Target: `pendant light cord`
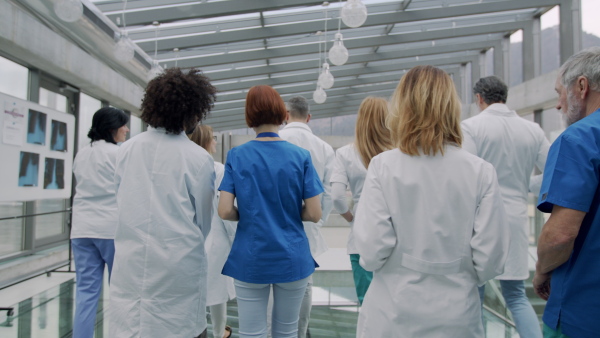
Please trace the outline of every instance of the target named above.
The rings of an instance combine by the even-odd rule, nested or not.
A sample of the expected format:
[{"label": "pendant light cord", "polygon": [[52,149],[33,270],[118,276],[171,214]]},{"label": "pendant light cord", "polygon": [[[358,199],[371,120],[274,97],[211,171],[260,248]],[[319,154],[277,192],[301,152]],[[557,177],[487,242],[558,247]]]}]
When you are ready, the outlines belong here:
[{"label": "pendant light cord", "polygon": [[342,0],[338,1],[340,2],[340,6],[338,16],[339,16],[338,21],[338,33],[342,32],[341,31],[341,18],[342,20],[341,15],[342,7],[341,3],[342,5]]},{"label": "pendant light cord", "polygon": [[326,47],[327,41],[327,30],[328,22],[327,24],[328,19],[328,15],[327,6],[325,6],[325,11],[324,9],[325,14],[324,29],[324,45],[323,50],[324,48],[324,53],[323,62],[326,62],[327,60],[327,45]]},{"label": "pendant light cord", "polygon": [[157,42],[158,30],[158,26],[156,26],[155,33],[155,44],[154,59],[156,62],[157,58]]},{"label": "pendant light cord", "polygon": [[127,0],[124,0],[123,8],[122,13],[122,30],[125,30],[126,28],[125,13],[127,2]]}]

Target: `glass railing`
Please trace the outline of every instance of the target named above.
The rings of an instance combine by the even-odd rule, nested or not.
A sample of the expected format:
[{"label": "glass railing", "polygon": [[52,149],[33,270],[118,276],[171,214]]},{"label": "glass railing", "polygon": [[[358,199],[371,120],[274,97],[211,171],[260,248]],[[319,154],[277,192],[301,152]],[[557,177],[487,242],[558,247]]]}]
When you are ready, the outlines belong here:
[{"label": "glass railing", "polygon": [[[0,337],[7,338],[25,338],[29,337],[42,338],[56,338],[71,337],[73,324],[75,285],[72,279],[55,287],[22,301],[12,305],[13,313],[9,316],[7,311],[0,311]],[[359,311],[354,288],[349,286],[314,286],[313,291],[313,305],[309,327],[311,337],[355,337],[356,327]],[[487,285],[486,290],[487,299],[483,314],[487,338],[499,338],[518,337],[515,329],[498,290],[494,282]],[[100,338],[108,337],[108,323],[106,319],[108,307],[108,295],[102,294],[97,315],[95,337]],[[228,303],[228,319],[227,324],[231,326],[234,333],[232,337],[238,337],[238,317],[237,304],[234,299]],[[209,316],[209,334],[212,328]],[[1,307],[9,304],[0,304]]]}]

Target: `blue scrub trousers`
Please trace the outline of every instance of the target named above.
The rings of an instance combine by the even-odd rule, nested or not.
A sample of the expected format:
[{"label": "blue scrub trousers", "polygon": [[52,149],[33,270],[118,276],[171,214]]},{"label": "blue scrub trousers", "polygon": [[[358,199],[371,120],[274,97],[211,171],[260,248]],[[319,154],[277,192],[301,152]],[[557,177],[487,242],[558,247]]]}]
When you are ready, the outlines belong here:
[{"label": "blue scrub trousers", "polygon": [[359,263],[360,255],[356,254],[350,254],[350,258],[353,275],[357,297],[359,301],[360,305],[362,305],[365,295],[369,287],[373,277],[373,273],[364,269]]},{"label": "blue scrub trousers", "polygon": [[73,330],[73,338],[92,338],[94,333],[98,303],[102,287],[105,263],[108,266],[109,278],[113,263],[115,249],[113,239],[79,238],[75,238],[71,240],[75,262],[76,274],[76,292],[75,301],[76,303]]},{"label": "blue scrub trousers", "polygon": [[[503,297],[505,299],[506,305],[513,317],[517,331],[520,337],[542,338],[542,333],[539,320],[533,308],[526,295],[524,281],[522,280],[499,280]],[[479,287],[480,298],[482,306],[483,306],[485,286],[486,285]]]}]

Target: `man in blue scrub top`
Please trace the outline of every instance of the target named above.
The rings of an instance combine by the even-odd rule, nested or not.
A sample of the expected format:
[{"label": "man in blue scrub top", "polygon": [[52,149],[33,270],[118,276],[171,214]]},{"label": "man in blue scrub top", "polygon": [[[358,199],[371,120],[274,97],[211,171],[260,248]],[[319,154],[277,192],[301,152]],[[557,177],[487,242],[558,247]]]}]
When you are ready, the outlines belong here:
[{"label": "man in blue scrub top", "polygon": [[556,87],[559,97],[557,108],[562,111],[569,126],[551,146],[546,165],[538,207],[543,212],[552,212],[543,229],[538,242],[538,261],[533,282],[536,293],[548,302],[543,316],[545,337],[600,337],[600,216],[598,212],[600,201],[600,47],[592,47],[570,57],[560,69]]}]

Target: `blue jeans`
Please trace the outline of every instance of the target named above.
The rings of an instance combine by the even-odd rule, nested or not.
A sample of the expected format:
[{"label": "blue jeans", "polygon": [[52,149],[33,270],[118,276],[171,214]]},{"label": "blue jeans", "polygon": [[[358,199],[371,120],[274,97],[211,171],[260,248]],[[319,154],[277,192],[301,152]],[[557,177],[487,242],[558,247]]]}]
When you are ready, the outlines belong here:
[{"label": "blue jeans", "polygon": [[115,250],[114,247],[114,240],[110,239],[82,238],[75,238],[71,240],[75,263],[76,273],[76,281],[75,312],[73,328],[73,338],[89,338],[93,337],[94,333],[98,303],[102,287],[104,269],[105,263],[108,267],[109,279],[112,268]]},{"label": "blue jeans", "polygon": [[[517,331],[522,338],[542,338],[542,334],[538,318],[533,308],[526,295],[525,290],[524,281],[520,280],[500,280],[501,291],[506,303],[507,307],[511,313],[515,323]],[[479,288],[479,291],[482,307],[483,305],[485,285]]]},{"label": "blue jeans", "polygon": [[238,307],[239,325],[239,334],[240,338],[251,337],[267,338],[267,307],[271,286],[273,286],[272,336],[279,338],[296,338],[298,334],[298,324],[300,309],[307,287],[308,277],[294,282],[273,284],[260,284],[248,283],[237,280],[233,280],[236,290]]}]

